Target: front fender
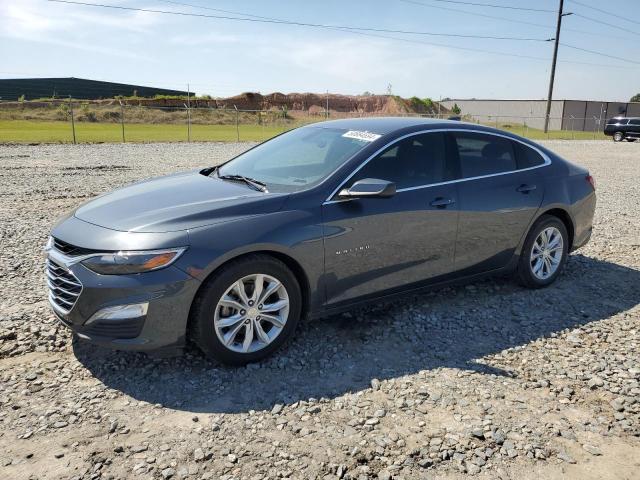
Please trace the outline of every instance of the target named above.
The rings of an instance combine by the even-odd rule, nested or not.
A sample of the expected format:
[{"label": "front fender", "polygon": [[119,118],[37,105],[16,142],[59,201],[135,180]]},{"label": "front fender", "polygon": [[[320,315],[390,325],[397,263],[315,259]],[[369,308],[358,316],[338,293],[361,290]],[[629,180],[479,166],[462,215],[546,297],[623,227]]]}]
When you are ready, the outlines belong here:
[{"label": "front fender", "polygon": [[320,212],[319,206],[318,209],[281,211],[263,215],[244,218],[227,222],[189,230],[191,245],[188,251],[176,262],[176,266],[203,282],[222,265],[233,259],[246,254],[258,252],[275,252],[288,257],[299,265],[306,276],[310,287],[311,307],[319,306],[323,301],[321,291],[318,287],[324,268],[324,253]]}]

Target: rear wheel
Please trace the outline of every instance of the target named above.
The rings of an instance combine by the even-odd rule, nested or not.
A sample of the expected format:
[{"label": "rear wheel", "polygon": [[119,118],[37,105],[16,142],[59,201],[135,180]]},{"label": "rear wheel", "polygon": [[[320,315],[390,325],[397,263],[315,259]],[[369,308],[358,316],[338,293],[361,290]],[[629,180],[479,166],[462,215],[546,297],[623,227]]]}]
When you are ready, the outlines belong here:
[{"label": "rear wheel", "polygon": [[616,142],[619,142],[623,140],[624,138],[624,134],[621,132],[615,132],[613,136],[613,140]]},{"label": "rear wheel", "polygon": [[240,365],[260,360],[270,355],[291,337],[299,320],[301,309],[301,294],[299,285],[294,275],[281,261],[266,255],[251,255],[225,265],[211,278],[200,293],[192,310],[191,327],[191,337],[207,356],[227,364]]},{"label": "rear wheel", "polygon": [[559,275],[567,260],[569,246],[567,230],[563,222],[556,217],[549,215],[543,215],[535,223],[528,234],[521,253],[517,273],[520,283],[529,288],[541,288],[549,285],[554,282]]}]

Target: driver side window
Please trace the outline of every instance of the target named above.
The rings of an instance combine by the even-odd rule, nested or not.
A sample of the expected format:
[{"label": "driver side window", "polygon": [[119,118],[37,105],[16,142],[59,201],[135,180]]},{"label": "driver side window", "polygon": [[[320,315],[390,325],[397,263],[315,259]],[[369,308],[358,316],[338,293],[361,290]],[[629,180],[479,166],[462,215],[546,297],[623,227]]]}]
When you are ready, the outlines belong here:
[{"label": "driver side window", "polygon": [[360,179],[371,178],[395,182],[397,189],[409,188],[443,182],[447,180],[446,155],[446,142],[444,132],[421,134],[409,137],[396,143],[371,160],[353,176],[349,183],[351,185]]}]

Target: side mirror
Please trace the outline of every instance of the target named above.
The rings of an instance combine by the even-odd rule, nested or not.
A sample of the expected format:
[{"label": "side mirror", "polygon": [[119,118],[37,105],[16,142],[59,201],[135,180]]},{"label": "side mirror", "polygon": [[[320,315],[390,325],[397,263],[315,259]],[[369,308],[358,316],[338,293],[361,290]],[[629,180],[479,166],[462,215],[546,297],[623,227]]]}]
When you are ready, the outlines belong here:
[{"label": "side mirror", "polygon": [[395,183],[384,180],[367,178],[355,182],[350,188],[341,190],[338,195],[339,198],[389,198],[396,194],[396,187]]}]

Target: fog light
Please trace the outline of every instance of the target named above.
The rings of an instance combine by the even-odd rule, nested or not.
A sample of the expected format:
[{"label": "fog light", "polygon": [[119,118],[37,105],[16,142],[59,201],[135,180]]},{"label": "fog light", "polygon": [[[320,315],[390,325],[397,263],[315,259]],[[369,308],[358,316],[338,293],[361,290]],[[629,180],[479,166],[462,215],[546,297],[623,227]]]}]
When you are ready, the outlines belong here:
[{"label": "fog light", "polygon": [[98,320],[120,320],[131,319],[141,317],[147,315],[148,306],[148,302],[143,303],[113,306],[102,309],[95,313],[86,323],[87,325]]}]

